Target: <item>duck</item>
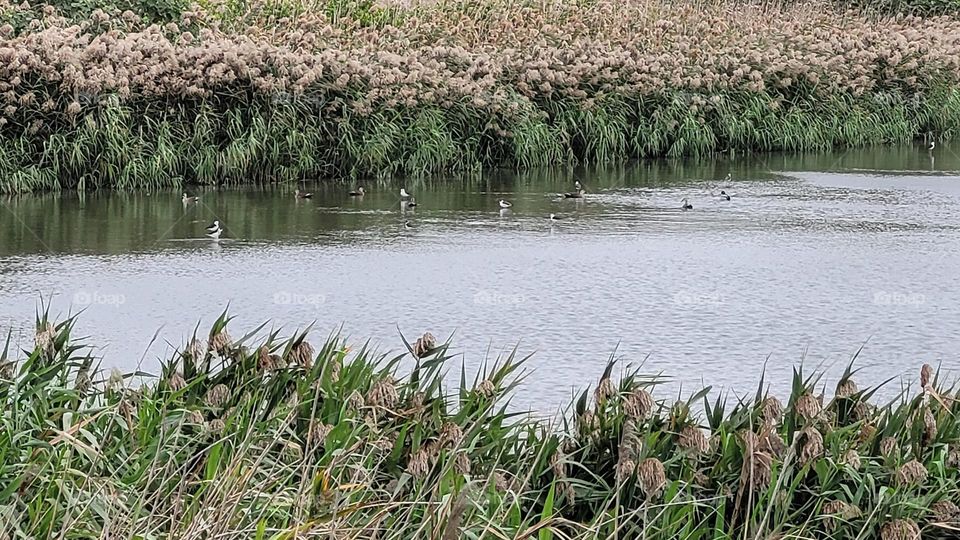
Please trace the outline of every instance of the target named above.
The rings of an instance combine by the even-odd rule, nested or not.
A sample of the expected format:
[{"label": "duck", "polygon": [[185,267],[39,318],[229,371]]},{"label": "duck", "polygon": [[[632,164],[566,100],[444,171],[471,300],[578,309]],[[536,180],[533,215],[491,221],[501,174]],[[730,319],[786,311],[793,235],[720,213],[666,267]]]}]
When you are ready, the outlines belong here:
[{"label": "duck", "polygon": [[732,173],[727,173],[726,178],[725,176],[725,181],[730,182],[732,178]]},{"label": "duck", "polygon": [[551,213],[548,219],[552,221],[561,220],[562,218],[562,217],[555,215],[557,214]]},{"label": "duck", "polygon": [[725,192],[725,190],[721,190],[720,193],[720,197],[725,200],[728,201],[732,200],[731,199],[730,195]]},{"label": "duck", "polygon": [[582,186],[578,179],[576,182],[575,180],[575,191],[580,191],[582,190]]},{"label": "duck", "polygon": [[211,225],[206,228],[207,232],[212,232],[220,229],[221,228],[219,220],[215,220]]},{"label": "duck", "polygon": [[349,192],[348,195],[354,197],[361,197],[365,195],[364,187],[360,186],[355,190]]},{"label": "duck", "polygon": [[406,203],[406,207],[409,208],[413,208],[417,206],[417,205],[416,201],[414,197],[411,197],[409,201]]},{"label": "duck", "polygon": [[295,192],[295,198],[302,199],[308,199],[312,198],[313,194],[311,193],[306,192],[302,192],[298,189],[296,189]]},{"label": "duck", "polygon": [[408,220],[404,222],[404,228],[407,229],[411,229],[415,228],[410,222],[409,220]]},{"label": "duck", "polygon": [[498,202],[501,209],[508,209],[512,207],[512,203],[502,199],[501,198]]},{"label": "duck", "polygon": [[407,193],[405,189],[406,188],[400,188],[400,195],[401,199],[407,199],[411,198],[411,194]]},{"label": "duck", "polygon": [[693,209],[693,205],[689,203],[687,198],[683,198],[681,201],[683,210],[689,210]]},{"label": "duck", "polygon": [[183,193],[182,198],[183,205],[184,204],[195,203],[199,200],[199,196],[188,197],[187,193]]},{"label": "duck", "polygon": [[565,198],[583,198],[584,194],[584,190],[581,188],[576,191],[577,192],[569,193],[564,193],[563,196]]}]

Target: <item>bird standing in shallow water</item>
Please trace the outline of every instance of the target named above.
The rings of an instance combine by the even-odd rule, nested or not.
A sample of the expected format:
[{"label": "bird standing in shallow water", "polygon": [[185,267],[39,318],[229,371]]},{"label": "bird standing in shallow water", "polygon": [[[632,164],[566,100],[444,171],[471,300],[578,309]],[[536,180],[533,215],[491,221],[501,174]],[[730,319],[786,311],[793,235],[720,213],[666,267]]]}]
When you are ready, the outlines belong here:
[{"label": "bird standing in shallow water", "polygon": [[512,207],[512,203],[502,199],[498,201],[500,208],[504,209],[508,209]]},{"label": "bird standing in shallow water", "polygon": [[213,239],[219,239],[223,231],[218,220],[215,220],[211,226],[207,227],[207,236]]},{"label": "bird standing in shallow water", "polygon": [[401,199],[407,199],[411,198],[411,194],[407,193],[405,189],[406,188],[400,188],[400,195]]},{"label": "bird standing in shallow water", "polygon": [[552,221],[554,221],[562,219],[561,217],[551,213],[548,219]]},{"label": "bird standing in shallow water", "polygon": [[312,198],[313,193],[302,192],[298,189],[296,189],[295,192],[295,198],[302,199],[308,199]]},{"label": "bird standing in shallow water", "polygon": [[931,140],[928,150],[932,152],[935,148],[936,145],[935,140]]},{"label": "bird standing in shallow water", "polygon": [[364,187],[360,186],[355,191],[351,191],[347,194],[350,196],[357,197],[361,197],[365,195]]},{"label": "bird standing in shallow water", "polygon": [[689,210],[693,209],[693,205],[689,203],[687,198],[683,198],[681,201],[683,210]]}]

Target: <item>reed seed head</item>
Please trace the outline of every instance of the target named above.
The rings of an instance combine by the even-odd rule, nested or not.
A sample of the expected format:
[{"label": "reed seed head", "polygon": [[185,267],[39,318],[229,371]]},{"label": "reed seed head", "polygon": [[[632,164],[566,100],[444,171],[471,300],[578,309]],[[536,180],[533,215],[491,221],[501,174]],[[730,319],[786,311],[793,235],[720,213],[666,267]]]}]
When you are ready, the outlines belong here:
[{"label": "reed seed head", "polygon": [[341,371],[341,364],[338,359],[334,359],[329,363],[330,369],[330,381],[334,383],[338,383],[340,379]]},{"label": "reed seed head", "polygon": [[388,375],[374,382],[367,394],[366,399],[366,404],[370,407],[391,409],[395,406],[398,400],[398,396],[394,378]]},{"label": "reed seed head", "polygon": [[454,461],[454,470],[457,474],[462,475],[466,475],[470,474],[471,470],[471,461],[469,455],[465,452],[458,452]]},{"label": "reed seed head", "polygon": [[204,399],[204,403],[209,407],[215,409],[220,408],[227,402],[230,397],[230,389],[224,384],[218,384],[209,389]]},{"label": "reed seed head", "polygon": [[210,338],[210,348],[216,353],[222,357],[226,357],[233,344],[233,340],[227,331],[224,329],[219,332]]},{"label": "reed seed head", "polygon": [[412,346],[414,356],[418,358],[423,358],[436,348],[436,339],[430,332],[426,332],[422,337],[418,338],[413,347]]},{"label": "reed seed head", "polygon": [[929,508],[931,518],[935,521],[941,523],[956,523],[960,517],[960,508],[956,504],[949,500],[943,500],[933,503]]},{"label": "reed seed head", "polygon": [[836,389],[836,394],[835,394],[837,398],[848,398],[852,396],[858,392],[857,386],[853,380],[848,377],[839,383]]},{"label": "reed seed head", "polygon": [[960,447],[953,445],[949,445],[947,455],[946,463],[948,467],[960,468]]},{"label": "reed seed head", "polygon": [[764,398],[761,405],[761,416],[765,423],[772,424],[777,424],[781,421],[783,413],[783,407],[780,400],[773,396],[769,396]]},{"label": "reed seed head", "polygon": [[858,517],[862,514],[859,508],[843,501],[836,500],[832,500],[825,503],[821,509],[821,515],[827,516],[824,522],[826,530],[831,533],[840,525],[842,521],[847,521]]},{"label": "reed seed head", "polygon": [[880,536],[881,540],[921,540],[921,534],[917,523],[909,519],[897,519],[884,524],[881,528],[881,532]]},{"label": "reed seed head", "polygon": [[407,467],[407,471],[416,478],[423,478],[429,473],[431,460],[431,456],[434,452],[429,442],[422,446],[415,452],[410,457]]},{"label": "reed seed head", "polygon": [[193,338],[188,344],[185,350],[185,354],[189,356],[192,360],[197,361],[202,359],[206,356],[207,350],[206,344],[195,338]]},{"label": "reed seed head", "polygon": [[808,392],[800,396],[795,403],[795,409],[797,414],[805,420],[809,421],[817,417],[821,410],[821,404],[819,399]]},{"label": "reed seed head", "polygon": [[496,386],[492,381],[488,379],[483,379],[478,385],[476,389],[476,393],[486,399],[493,399],[496,394]]},{"label": "reed seed head", "polygon": [[358,390],[354,389],[347,398],[346,402],[347,410],[355,412],[360,411],[363,407],[365,402],[363,397]]},{"label": "reed seed head", "polygon": [[0,380],[12,381],[14,376],[14,363],[11,361],[0,361]]},{"label": "reed seed head", "polygon": [[282,360],[277,355],[271,354],[269,348],[265,346],[258,347],[258,367],[261,372],[268,373],[276,370],[282,368]]},{"label": "reed seed head", "polygon": [[923,439],[925,445],[929,445],[934,442],[938,434],[938,428],[936,419],[929,406],[924,406],[923,421],[924,435]]},{"label": "reed seed head", "polygon": [[303,340],[291,349],[290,354],[290,362],[308,371],[312,366],[314,355],[314,348],[305,340]]},{"label": "reed seed head", "polygon": [[859,470],[861,466],[861,458],[859,453],[854,449],[850,449],[844,454],[843,458],[843,462],[850,466],[855,470]]},{"label": "reed seed head", "polygon": [[892,437],[886,437],[881,440],[879,448],[881,455],[886,458],[891,456],[897,450],[898,446],[898,442],[896,438]]},{"label": "reed seed head", "polygon": [[443,424],[439,437],[440,446],[446,446],[455,447],[459,446],[463,438],[463,432],[460,426],[453,422],[447,422]]},{"label": "reed seed head", "polygon": [[615,469],[615,479],[617,484],[622,484],[631,478],[637,469],[637,463],[631,459],[621,456],[621,458],[617,461]]},{"label": "reed seed head", "polygon": [[309,436],[312,442],[312,444],[318,447],[322,447],[333,428],[333,426],[324,423],[318,420],[314,419],[310,421],[309,432]]},{"label": "reed seed head", "polygon": [[783,457],[787,450],[787,446],[776,430],[770,429],[766,429],[761,435],[759,439],[759,449],[763,452],[775,457]]},{"label": "reed seed head", "polygon": [[605,377],[600,380],[594,393],[595,403],[599,406],[605,403],[609,399],[617,394],[617,389],[609,377]]},{"label": "reed seed head", "polygon": [[862,425],[859,431],[858,437],[858,441],[862,444],[868,443],[874,439],[877,433],[877,429],[875,425],[868,423]]},{"label": "reed seed head", "polygon": [[928,473],[923,464],[916,460],[912,460],[904,464],[897,469],[895,475],[895,484],[902,487],[921,484],[927,479]]},{"label": "reed seed head", "polygon": [[222,419],[216,418],[205,424],[205,431],[209,433],[216,434],[221,434],[225,429],[225,423]]},{"label": "reed seed head", "polygon": [[799,460],[801,464],[807,464],[819,458],[824,453],[823,438],[820,432],[812,426],[809,426],[800,433],[803,440],[800,449]]},{"label": "reed seed head", "polygon": [[167,385],[170,390],[174,392],[177,392],[184,389],[187,384],[184,378],[178,371],[174,371],[167,379]]},{"label": "reed seed head", "polygon": [[624,413],[629,418],[640,421],[648,419],[651,415],[655,407],[655,403],[651,395],[643,388],[637,387],[628,395],[623,404]]},{"label": "reed seed head", "polygon": [[926,363],[922,365],[920,377],[920,384],[923,389],[927,389],[930,388],[933,381],[934,375],[934,369],[930,365]]},{"label": "reed seed head", "polygon": [[204,425],[205,421],[203,414],[197,410],[191,410],[186,414],[185,419],[188,423],[196,425]]},{"label": "reed seed head", "polygon": [[709,450],[709,442],[707,437],[702,430],[695,426],[686,426],[680,431],[678,443],[681,448],[688,452],[695,455],[706,454]]},{"label": "reed seed head", "polygon": [[47,322],[39,327],[38,328],[35,335],[35,343],[36,349],[40,350],[45,355],[49,357],[54,354],[56,331],[53,324],[49,322]]},{"label": "reed seed head", "polygon": [[636,468],[637,476],[640,487],[650,500],[659,496],[665,486],[667,481],[664,467],[662,462],[656,458],[651,457],[643,460]]}]

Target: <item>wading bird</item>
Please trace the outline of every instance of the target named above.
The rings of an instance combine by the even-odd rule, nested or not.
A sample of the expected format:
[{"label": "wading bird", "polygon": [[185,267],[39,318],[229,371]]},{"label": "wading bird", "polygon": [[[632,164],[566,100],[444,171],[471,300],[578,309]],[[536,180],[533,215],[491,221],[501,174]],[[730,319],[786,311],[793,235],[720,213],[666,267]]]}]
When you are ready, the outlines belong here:
[{"label": "wading bird", "polygon": [[552,221],[554,221],[562,219],[561,217],[551,213],[548,219]]},{"label": "wading bird", "polygon": [[188,197],[186,193],[183,193],[182,198],[183,205],[184,204],[195,203],[199,200],[199,196]]},{"label": "wading bird", "polygon": [[416,201],[414,197],[411,197],[409,201],[406,204],[407,208],[413,208],[417,206],[417,205]]},{"label": "wading bird", "polygon": [[350,191],[347,195],[354,197],[361,197],[365,195],[364,187],[360,186],[354,191]]},{"label": "wading bird", "polygon": [[504,209],[508,209],[512,207],[512,203],[502,199],[498,200],[500,208]]},{"label": "wading bird", "polygon": [[411,198],[411,194],[407,193],[405,189],[406,188],[400,188],[400,195],[401,199],[407,199]]},{"label": "wading bird", "polygon": [[211,226],[207,227],[207,236],[214,239],[219,239],[223,231],[224,230],[220,227],[220,223],[218,220],[213,222]]}]

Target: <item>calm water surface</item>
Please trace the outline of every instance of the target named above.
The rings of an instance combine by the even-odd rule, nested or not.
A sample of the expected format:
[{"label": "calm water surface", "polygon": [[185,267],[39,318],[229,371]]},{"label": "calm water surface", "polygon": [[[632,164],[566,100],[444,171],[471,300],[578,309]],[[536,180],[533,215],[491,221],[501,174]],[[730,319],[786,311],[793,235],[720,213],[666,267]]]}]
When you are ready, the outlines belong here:
[{"label": "calm water surface", "polygon": [[[659,161],[612,168],[557,170],[406,182],[419,204],[414,211],[401,209],[397,183],[368,181],[364,199],[348,198],[346,185],[312,185],[313,200],[294,200],[291,185],[264,189],[201,190],[201,204],[183,207],[176,192],[57,194],[0,199],[0,328],[12,328],[15,341],[31,344],[33,316],[42,297],[58,315],[85,308],[78,327],[111,366],[152,370],[191,334],[198,319],[205,329],[229,303],[235,338],[263,321],[292,331],[315,321],[316,341],[339,326],[357,344],[371,336],[383,351],[401,349],[399,330],[410,339],[427,330],[442,338],[452,335],[470,374],[487,360],[518,346],[520,354],[532,354],[530,374],[515,404],[549,411],[599,375],[611,352],[651,373],[662,372],[688,391],[707,383],[742,393],[753,392],[765,363],[773,391],[788,392],[791,368],[801,362],[837,373],[861,347],[859,382],[869,383],[904,374],[913,379],[922,362],[939,363],[956,373],[960,362],[960,147],[928,151],[907,145],[809,156],[770,156],[704,161]],[[585,201],[561,200],[556,193],[569,190],[578,178],[590,189]],[[204,227],[215,218],[223,222],[227,231],[219,243],[203,238]],[[512,212],[498,212],[500,197],[514,202]],[[722,189],[734,196],[729,203],[711,195]],[[688,197],[695,210],[680,211],[680,198]],[[545,219],[550,212],[564,217],[556,223]]]}]

